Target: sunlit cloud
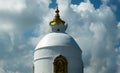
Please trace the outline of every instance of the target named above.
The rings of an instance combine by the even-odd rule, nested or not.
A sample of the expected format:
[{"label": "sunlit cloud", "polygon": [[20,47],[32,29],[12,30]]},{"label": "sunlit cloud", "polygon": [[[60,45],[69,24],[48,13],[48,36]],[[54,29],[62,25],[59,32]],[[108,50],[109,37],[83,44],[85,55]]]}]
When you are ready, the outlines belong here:
[{"label": "sunlit cloud", "polygon": [[25,0],[0,0],[0,11],[5,11],[16,12],[20,12],[24,9],[26,8]]}]

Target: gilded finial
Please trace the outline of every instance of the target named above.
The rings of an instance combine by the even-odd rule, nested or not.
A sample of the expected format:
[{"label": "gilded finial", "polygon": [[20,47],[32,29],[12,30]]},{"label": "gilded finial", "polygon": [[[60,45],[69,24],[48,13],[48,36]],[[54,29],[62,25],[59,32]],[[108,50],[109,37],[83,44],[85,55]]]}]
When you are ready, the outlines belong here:
[{"label": "gilded finial", "polygon": [[52,21],[50,21],[50,25],[63,24],[66,22],[62,20],[61,21],[59,14],[59,10],[57,5],[55,13],[56,13],[56,14]]},{"label": "gilded finial", "polygon": [[55,12],[58,14],[59,14],[59,12],[58,5]]}]

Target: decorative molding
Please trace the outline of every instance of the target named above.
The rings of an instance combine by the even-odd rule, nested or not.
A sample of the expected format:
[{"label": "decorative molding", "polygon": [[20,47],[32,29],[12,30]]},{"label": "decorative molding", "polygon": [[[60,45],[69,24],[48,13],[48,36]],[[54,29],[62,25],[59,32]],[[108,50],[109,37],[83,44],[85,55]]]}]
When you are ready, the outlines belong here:
[{"label": "decorative molding", "polygon": [[44,58],[39,58],[34,60],[34,62],[38,61],[39,60],[48,59],[52,59],[52,57],[42,57]]}]

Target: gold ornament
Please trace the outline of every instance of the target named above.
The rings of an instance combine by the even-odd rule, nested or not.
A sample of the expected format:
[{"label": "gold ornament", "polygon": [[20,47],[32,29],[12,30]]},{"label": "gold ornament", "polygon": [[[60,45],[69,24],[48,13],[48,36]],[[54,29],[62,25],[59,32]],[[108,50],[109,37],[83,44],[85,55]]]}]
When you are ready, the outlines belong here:
[{"label": "gold ornament", "polygon": [[62,20],[61,21],[59,14],[59,12],[58,5],[55,12],[56,14],[54,17],[52,21],[50,21],[50,25],[63,24],[66,22]]},{"label": "gold ornament", "polygon": [[53,65],[54,63],[54,73],[68,73],[67,68],[67,62],[66,58],[61,55],[56,58],[55,59]]}]

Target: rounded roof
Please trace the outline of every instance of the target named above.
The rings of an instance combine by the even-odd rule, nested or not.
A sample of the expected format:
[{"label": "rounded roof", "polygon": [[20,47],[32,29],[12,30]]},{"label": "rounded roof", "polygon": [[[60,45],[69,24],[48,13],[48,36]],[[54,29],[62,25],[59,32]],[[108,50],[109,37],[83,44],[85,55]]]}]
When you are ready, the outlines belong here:
[{"label": "rounded roof", "polygon": [[77,48],[79,48],[79,47],[75,41],[72,37],[65,33],[57,33],[53,32],[46,35],[46,36],[42,38],[40,42],[38,44],[36,48],[37,49],[47,47],[60,46],[69,46]]}]

